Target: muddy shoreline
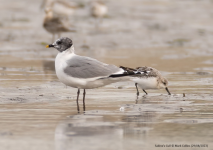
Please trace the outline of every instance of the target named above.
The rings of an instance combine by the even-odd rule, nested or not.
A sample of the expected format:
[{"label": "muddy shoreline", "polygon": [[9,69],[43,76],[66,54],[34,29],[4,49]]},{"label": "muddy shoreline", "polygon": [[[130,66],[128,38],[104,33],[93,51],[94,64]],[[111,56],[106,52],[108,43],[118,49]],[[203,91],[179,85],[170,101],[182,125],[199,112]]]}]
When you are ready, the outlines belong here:
[{"label": "muddy shoreline", "polygon": [[[169,88],[172,94],[168,96],[165,90],[148,90],[149,95],[145,96],[140,89],[140,95],[137,99],[134,83],[128,82],[115,83],[104,87],[87,91],[86,104],[86,112],[83,112],[82,95],[80,97],[80,106],[81,112],[77,114],[76,101],[76,89],[64,85],[57,79],[54,68],[54,61],[57,51],[52,49],[46,49],[45,45],[51,43],[51,35],[42,28],[44,13],[40,8],[41,0],[22,1],[8,0],[1,0],[0,33],[0,116],[0,150],[23,150],[27,149],[58,150],[66,150],[70,149],[77,150],[88,149],[125,150],[146,148],[150,150],[155,149],[162,149],[154,145],[173,144],[207,144],[210,150],[213,146],[212,136],[213,94],[213,77],[212,22],[213,5],[212,1],[196,1],[138,0],[131,1],[123,0],[114,1],[110,0],[105,1],[109,9],[109,14],[102,22],[98,31],[95,27],[96,20],[89,15],[89,1],[73,1],[86,6],[78,9],[70,19],[70,23],[77,27],[78,33],[65,33],[61,35],[72,38],[75,44],[75,52],[80,55],[92,57],[106,63],[131,67],[150,66],[158,69],[169,81]],[[176,147],[177,150],[187,148],[181,147]],[[165,147],[164,149],[170,149],[170,147]],[[197,147],[193,149],[202,149]]]}]

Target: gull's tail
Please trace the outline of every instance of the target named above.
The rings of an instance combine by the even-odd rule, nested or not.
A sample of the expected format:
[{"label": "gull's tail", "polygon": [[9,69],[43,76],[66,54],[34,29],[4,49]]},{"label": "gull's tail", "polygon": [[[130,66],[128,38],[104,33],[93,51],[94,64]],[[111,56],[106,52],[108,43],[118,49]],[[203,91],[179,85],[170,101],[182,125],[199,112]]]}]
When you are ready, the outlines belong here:
[{"label": "gull's tail", "polygon": [[124,73],[120,74],[113,74],[108,77],[110,77],[114,78],[128,76],[136,76],[145,75],[149,73],[149,71],[138,71],[138,69],[135,69],[121,66],[119,67],[124,70]]}]

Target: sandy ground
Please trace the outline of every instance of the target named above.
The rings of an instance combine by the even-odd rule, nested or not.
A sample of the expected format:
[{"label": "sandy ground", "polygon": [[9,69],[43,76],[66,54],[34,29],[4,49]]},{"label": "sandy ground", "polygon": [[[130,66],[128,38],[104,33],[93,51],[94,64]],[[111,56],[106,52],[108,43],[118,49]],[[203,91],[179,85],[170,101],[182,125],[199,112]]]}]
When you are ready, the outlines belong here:
[{"label": "sandy ground", "polygon": [[[161,149],[200,149],[213,149],[213,125],[213,101],[213,49],[213,27],[213,1],[179,0],[175,1],[163,0],[135,0],[131,1],[125,0],[111,0],[105,1],[109,9],[109,14],[102,21],[97,30],[96,26],[97,20],[91,17],[89,11],[89,1],[73,1],[82,6],[68,20],[79,30],[75,33],[65,33],[61,35],[73,38],[77,54],[92,57],[107,63],[132,67],[145,66],[151,66],[159,69],[169,81],[169,88],[172,94],[168,96],[165,90],[147,90],[149,95],[145,97],[142,91],[137,99],[134,83],[128,82],[117,83],[100,88],[87,91],[86,104],[86,112],[82,113],[82,96],[80,97],[81,113],[77,114],[75,98],[77,90],[66,86],[59,82],[54,72],[54,61],[57,51],[53,49],[45,49],[45,44],[51,44],[52,36],[42,28],[44,13],[40,8],[41,0],[23,0],[19,1],[11,0],[0,0],[0,78],[0,150],[35,150],[39,149],[46,150],[101,150],[128,150],[133,149],[138,150],[143,148],[148,150]],[[184,92],[187,97],[182,97]],[[206,145],[209,147],[197,147]],[[165,147],[158,147],[158,144]]]}]

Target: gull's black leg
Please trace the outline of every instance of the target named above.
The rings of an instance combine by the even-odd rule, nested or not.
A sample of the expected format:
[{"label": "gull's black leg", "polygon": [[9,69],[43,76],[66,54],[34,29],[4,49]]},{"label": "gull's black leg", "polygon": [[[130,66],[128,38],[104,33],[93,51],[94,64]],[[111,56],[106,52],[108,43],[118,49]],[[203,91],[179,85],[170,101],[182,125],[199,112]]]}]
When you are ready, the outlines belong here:
[{"label": "gull's black leg", "polygon": [[168,95],[172,95],[171,94],[167,87],[165,88],[168,93]]},{"label": "gull's black leg", "polygon": [[147,95],[149,94],[143,89],[143,90],[146,94]]},{"label": "gull's black leg", "polygon": [[136,89],[137,89],[137,93],[136,93],[138,97],[139,95],[139,91],[138,90],[137,83],[135,83]]},{"label": "gull's black leg", "polygon": [[85,100],[86,90],[84,88],[83,99],[83,109],[85,112]]},{"label": "gull's black leg", "polygon": [[77,96],[77,101],[76,99],[77,104],[77,108],[78,114],[80,112],[79,103],[78,102],[80,91],[80,89],[78,89]]}]

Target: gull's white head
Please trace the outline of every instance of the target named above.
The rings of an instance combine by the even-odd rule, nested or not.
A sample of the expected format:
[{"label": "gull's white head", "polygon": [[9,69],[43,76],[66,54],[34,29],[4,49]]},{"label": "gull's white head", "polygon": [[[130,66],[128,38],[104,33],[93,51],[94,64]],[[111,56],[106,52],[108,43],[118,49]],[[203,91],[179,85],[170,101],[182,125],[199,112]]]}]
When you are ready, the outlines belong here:
[{"label": "gull's white head", "polygon": [[46,46],[46,48],[54,47],[56,49],[60,52],[66,51],[67,50],[71,48],[72,46],[73,48],[73,44],[72,40],[66,37],[61,37],[63,38],[60,38],[57,40],[52,44]]}]

